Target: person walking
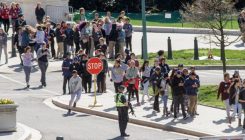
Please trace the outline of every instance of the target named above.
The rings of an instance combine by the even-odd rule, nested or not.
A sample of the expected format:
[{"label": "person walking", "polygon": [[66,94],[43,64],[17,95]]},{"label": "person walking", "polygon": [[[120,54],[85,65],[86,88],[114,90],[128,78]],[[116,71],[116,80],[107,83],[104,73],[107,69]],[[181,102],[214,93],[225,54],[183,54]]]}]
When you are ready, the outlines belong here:
[{"label": "person walking", "polygon": [[51,50],[52,58],[56,59],[54,58],[56,58],[55,43],[54,39],[55,37],[55,31],[51,28],[51,24],[49,21],[46,25],[47,29],[46,27],[46,32],[48,40],[49,45],[51,48]]},{"label": "person walking", "polygon": [[1,14],[4,27],[4,31],[8,34],[9,29],[10,25],[9,10],[10,10],[5,2],[4,4],[3,2],[3,7],[1,11]]},{"label": "person walking", "polygon": [[145,60],[140,70],[140,71],[142,74],[142,79],[141,84],[143,88],[142,91],[143,89],[142,103],[144,103],[144,99],[145,95],[148,97],[148,101],[150,99],[149,92],[148,94],[149,85],[150,75],[151,67],[149,65],[149,61],[147,60]]},{"label": "person walking", "polygon": [[62,58],[64,51],[64,37],[62,35],[61,26],[62,25],[58,23],[57,26],[56,30],[55,31],[57,45],[58,47],[57,52],[56,55],[57,53],[57,58],[60,59]]},{"label": "person walking", "polygon": [[5,64],[9,63],[8,62],[7,46],[7,35],[1,27],[0,28],[0,61],[1,63],[1,58],[2,50],[4,50],[5,58]]},{"label": "person walking", "polygon": [[230,106],[233,106],[233,112],[231,116],[231,118],[232,118],[236,119],[235,118],[236,113],[238,116],[238,127],[242,126],[241,125],[241,115],[242,111],[241,113],[242,109],[241,104],[239,102],[239,97],[240,87],[240,83],[241,83],[239,79],[235,79],[233,83],[231,85],[229,91],[229,102]]},{"label": "person walking", "polygon": [[229,99],[229,95],[228,91],[231,84],[230,77],[229,73],[224,73],[224,81],[220,82],[218,90],[217,99],[217,101],[220,97],[221,95],[221,101],[224,102],[226,110],[227,116],[227,120],[228,118],[229,123],[231,123],[230,108]]},{"label": "person walking", "polygon": [[112,82],[113,80],[114,84],[115,92],[117,93],[119,92],[118,87],[119,89],[119,86],[123,84],[123,79],[126,69],[127,71],[128,65],[124,64],[120,59],[117,59],[116,61],[115,59],[114,66],[110,69],[111,73],[111,77],[110,81]]},{"label": "person walking", "polygon": [[190,102],[188,112],[189,110],[189,113],[191,117],[195,117],[196,113],[195,115],[196,109],[197,99],[197,95],[198,89],[200,87],[200,83],[198,79],[196,78],[196,74],[192,72],[189,77],[184,83],[184,88],[186,89],[186,93],[189,97]]},{"label": "person walking", "polygon": [[160,94],[162,99],[163,107],[163,116],[169,117],[167,116],[170,114],[168,110],[167,104],[168,100],[168,96],[170,91],[170,84],[169,86],[170,81],[168,77],[163,77],[165,78],[162,78],[160,85]]},{"label": "person walking", "polygon": [[[66,93],[66,92],[67,82],[69,86],[69,81],[72,75],[72,72],[69,70],[70,66],[71,65],[73,60],[71,58],[71,53],[68,52],[65,59],[63,61],[62,66],[63,78],[64,76],[63,81],[63,95],[67,94]],[[70,91],[69,89],[69,93],[70,95]]]},{"label": "person walking", "polygon": [[[68,116],[70,113],[71,115],[72,103],[74,108],[75,108],[77,103],[80,99],[82,91],[82,80],[78,74],[79,73],[75,70],[73,70],[72,73],[72,77],[70,78],[69,85],[70,90],[71,94],[71,98],[69,102],[68,113],[67,112]],[[74,100],[75,98],[75,102]]]},{"label": "person walking", "polygon": [[114,51],[116,43],[118,36],[118,31],[116,29],[117,24],[116,26],[116,24],[112,24],[112,28],[109,36],[109,52],[108,50],[109,54],[109,59],[114,59],[115,54]]},{"label": "person walking", "polygon": [[24,52],[25,53],[21,54],[21,56],[23,60],[23,67],[25,74],[25,76],[26,86],[27,84],[26,88],[30,88],[30,84],[29,80],[30,82],[30,78],[31,70],[33,65],[34,57],[31,51],[31,49],[28,45],[28,47],[26,47]]},{"label": "person walking", "polygon": [[160,86],[162,77],[161,73],[161,69],[158,65],[155,69],[155,72],[151,75],[151,79],[150,80],[152,83],[153,90],[155,101],[154,99],[153,109],[154,111],[159,112],[160,112],[159,103],[159,96],[161,87]]},{"label": "person walking", "polygon": [[36,19],[38,24],[42,24],[43,23],[43,19],[45,15],[45,11],[44,10],[41,6],[41,3],[37,3],[37,5],[35,11]]},{"label": "person walking", "polygon": [[138,85],[137,80],[139,79],[137,79],[139,76],[138,68],[136,67],[135,66],[135,61],[132,60],[130,63],[130,67],[127,70],[125,76],[128,81],[129,85],[128,86],[129,95],[128,93],[128,101],[130,101],[131,96],[134,92],[136,95],[137,101],[137,105],[140,105],[138,91],[137,87]]},{"label": "person walking", "polygon": [[[239,102],[242,106],[243,112],[245,117],[245,80],[243,80],[242,86],[240,90],[239,97]],[[243,123],[243,132],[245,129],[245,118],[244,116]]]},{"label": "person walking", "polygon": [[132,41],[133,27],[131,23],[130,25],[130,21],[129,17],[126,17],[125,20],[125,24],[124,22],[123,28],[125,31],[126,36],[125,39],[126,45],[126,49],[130,49],[131,53],[132,51]]},{"label": "person walking", "polygon": [[38,64],[41,71],[41,81],[40,79],[41,85],[42,87],[46,87],[47,86],[46,81],[46,73],[48,66],[48,60],[50,57],[51,56],[50,53],[49,49],[48,49],[46,44],[44,41],[41,48],[39,48],[39,50],[37,52]]},{"label": "person walking", "polygon": [[184,81],[185,83],[183,76],[182,78],[182,73],[179,69],[177,72],[177,73],[176,77],[175,75],[172,81],[173,90],[174,110],[174,118],[177,118],[177,111],[179,108],[180,105],[181,107],[183,117],[183,119],[186,119],[187,116],[186,115],[184,103],[184,92],[185,94]]},{"label": "person walking", "polygon": [[121,137],[128,137],[131,135],[126,134],[125,131],[127,127],[127,124],[129,119],[128,112],[128,102],[124,94],[123,94],[125,87],[122,85],[118,87],[118,93],[116,93],[115,98],[116,106],[118,113],[118,117],[119,127],[121,135]]},{"label": "person walking", "polygon": [[91,93],[92,81],[92,75],[88,72],[86,68],[86,64],[88,60],[88,56],[86,54],[82,54],[81,64],[80,65],[82,73],[82,82],[83,82],[82,84],[85,91],[85,93]]}]

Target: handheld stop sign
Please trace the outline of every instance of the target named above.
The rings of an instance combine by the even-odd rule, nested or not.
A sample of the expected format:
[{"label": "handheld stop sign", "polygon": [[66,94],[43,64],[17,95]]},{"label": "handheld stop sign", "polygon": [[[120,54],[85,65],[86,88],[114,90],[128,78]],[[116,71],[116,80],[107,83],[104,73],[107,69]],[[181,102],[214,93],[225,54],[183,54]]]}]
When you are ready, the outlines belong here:
[{"label": "handheld stop sign", "polygon": [[90,59],[89,59],[86,64],[86,68],[89,73],[91,74],[95,74],[96,75],[100,73],[103,69],[103,63],[99,58],[95,57]]}]

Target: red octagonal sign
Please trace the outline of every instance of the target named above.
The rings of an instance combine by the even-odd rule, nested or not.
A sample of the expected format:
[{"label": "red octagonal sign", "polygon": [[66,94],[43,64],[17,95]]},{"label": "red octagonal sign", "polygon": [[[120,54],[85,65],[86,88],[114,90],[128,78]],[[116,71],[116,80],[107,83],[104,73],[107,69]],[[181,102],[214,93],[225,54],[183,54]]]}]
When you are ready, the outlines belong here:
[{"label": "red octagonal sign", "polygon": [[103,63],[99,58],[95,57],[90,59],[89,59],[86,64],[86,67],[87,71],[91,74],[99,74],[103,69]]}]

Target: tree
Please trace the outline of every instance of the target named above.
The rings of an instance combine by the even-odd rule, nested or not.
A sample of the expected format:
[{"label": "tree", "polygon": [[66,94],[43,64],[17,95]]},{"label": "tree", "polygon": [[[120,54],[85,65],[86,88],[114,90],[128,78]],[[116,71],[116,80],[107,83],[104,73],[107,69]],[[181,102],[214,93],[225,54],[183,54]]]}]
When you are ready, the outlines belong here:
[{"label": "tree", "polygon": [[230,20],[232,15],[234,15],[234,3],[230,1],[226,0],[195,0],[192,5],[189,5],[185,6],[184,11],[181,12],[184,20],[192,22],[196,27],[206,28],[210,29],[211,32],[214,37],[211,41],[211,42],[220,47],[221,60],[223,65],[223,72],[226,72],[226,62],[225,51],[225,47],[235,42],[240,38],[238,36],[235,40],[230,40],[229,37],[224,30],[227,24]]}]

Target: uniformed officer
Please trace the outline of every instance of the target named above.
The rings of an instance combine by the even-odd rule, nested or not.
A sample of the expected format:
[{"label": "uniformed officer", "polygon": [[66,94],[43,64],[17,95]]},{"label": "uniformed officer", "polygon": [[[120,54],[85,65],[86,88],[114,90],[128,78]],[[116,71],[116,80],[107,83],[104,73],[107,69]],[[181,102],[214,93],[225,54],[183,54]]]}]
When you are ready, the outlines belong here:
[{"label": "uniformed officer", "polygon": [[125,133],[126,127],[127,127],[128,119],[129,119],[128,116],[128,103],[126,98],[124,94],[123,93],[123,92],[125,88],[122,84],[120,87],[119,85],[118,92],[115,97],[115,100],[118,113],[119,128],[120,128],[121,137],[129,137],[129,135]]}]

